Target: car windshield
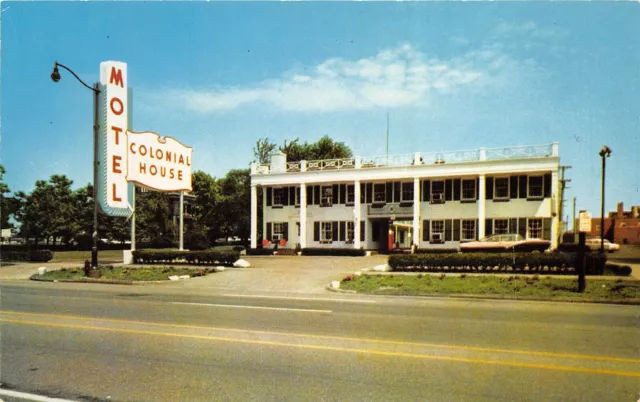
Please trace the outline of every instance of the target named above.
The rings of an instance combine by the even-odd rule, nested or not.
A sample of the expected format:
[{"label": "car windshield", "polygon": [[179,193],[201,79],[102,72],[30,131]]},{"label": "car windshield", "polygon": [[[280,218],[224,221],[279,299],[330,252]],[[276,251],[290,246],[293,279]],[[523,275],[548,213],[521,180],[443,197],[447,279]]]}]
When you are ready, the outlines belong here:
[{"label": "car windshield", "polygon": [[500,235],[496,235],[488,236],[482,239],[481,241],[486,242],[507,242],[520,241],[524,240],[523,237],[519,234],[502,234]]}]

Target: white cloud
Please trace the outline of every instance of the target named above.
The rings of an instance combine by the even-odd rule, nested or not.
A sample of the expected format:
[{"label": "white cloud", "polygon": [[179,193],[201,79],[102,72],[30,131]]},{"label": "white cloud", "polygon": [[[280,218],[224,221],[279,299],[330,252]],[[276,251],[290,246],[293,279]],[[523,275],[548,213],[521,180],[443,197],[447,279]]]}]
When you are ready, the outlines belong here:
[{"label": "white cloud", "polygon": [[171,91],[171,98],[177,97],[188,110],[204,113],[210,113],[231,110],[245,105],[258,103],[267,104],[285,111],[323,112],[367,109],[377,107],[393,108],[418,105],[431,95],[469,86],[480,81],[487,71],[485,66],[474,65],[467,59],[442,60],[429,59],[409,43],[395,48],[385,49],[371,57],[354,60],[332,58],[306,69],[311,73],[303,74],[289,72],[278,78],[264,81],[253,86],[204,90],[181,90]]}]

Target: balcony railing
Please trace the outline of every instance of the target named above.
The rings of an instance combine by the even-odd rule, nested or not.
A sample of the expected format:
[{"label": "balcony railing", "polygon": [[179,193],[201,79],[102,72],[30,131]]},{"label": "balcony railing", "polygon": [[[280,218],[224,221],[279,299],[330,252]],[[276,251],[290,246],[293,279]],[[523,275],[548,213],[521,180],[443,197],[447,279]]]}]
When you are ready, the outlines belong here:
[{"label": "balcony railing", "polygon": [[327,170],[350,169],[355,168],[355,161],[352,157],[348,159],[330,159],[324,160],[306,161],[306,170],[309,171]]},{"label": "balcony railing", "polygon": [[465,150],[394,155],[366,157],[288,162],[278,170],[267,165],[252,164],[252,174],[265,175],[276,173],[290,172],[319,171],[367,168],[396,167],[419,165],[434,165],[483,161],[553,157],[559,156],[557,143],[551,144],[492,148],[483,148],[472,150]]}]

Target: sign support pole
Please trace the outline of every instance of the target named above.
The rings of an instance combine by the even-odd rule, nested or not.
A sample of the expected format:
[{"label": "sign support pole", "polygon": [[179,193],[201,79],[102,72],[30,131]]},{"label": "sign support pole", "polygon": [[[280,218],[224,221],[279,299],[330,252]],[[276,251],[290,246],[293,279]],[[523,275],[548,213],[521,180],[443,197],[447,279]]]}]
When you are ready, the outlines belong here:
[{"label": "sign support pole", "polygon": [[98,137],[99,125],[98,116],[100,87],[98,83],[94,83],[94,88],[94,151],[93,174],[93,197],[94,201],[93,222],[93,231],[92,238],[93,242],[92,247],[91,262],[91,266],[94,270],[98,268],[98,198],[97,184],[98,186]]},{"label": "sign support pole", "polygon": [[184,214],[184,191],[180,191],[180,222],[179,227],[180,225],[179,231],[180,235],[179,236],[179,250],[183,251],[183,240],[184,220],[183,222]]},{"label": "sign support pole", "polygon": [[135,251],[136,249],[136,234],[135,229],[136,219],[135,198],[135,186],[133,186],[133,193],[132,197],[133,203],[133,212],[131,216],[131,251]]}]

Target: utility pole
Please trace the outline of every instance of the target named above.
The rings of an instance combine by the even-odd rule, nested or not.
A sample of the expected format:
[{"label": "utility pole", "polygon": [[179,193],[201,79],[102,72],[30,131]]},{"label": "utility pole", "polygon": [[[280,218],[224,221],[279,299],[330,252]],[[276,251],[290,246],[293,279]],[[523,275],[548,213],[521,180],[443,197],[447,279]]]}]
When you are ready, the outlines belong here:
[{"label": "utility pole", "polygon": [[576,198],[574,195],[573,200],[573,208],[572,225],[574,237],[577,232],[576,223]]},{"label": "utility pole", "polygon": [[561,171],[560,186],[560,202],[558,214],[560,218],[560,237],[566,229],[564,228],[563,219],[564,194],[566,189],[569,188],[566,184],[572,180],[570,179],[565,179],[565,170],[573,167],[566,164],[566,166],[560,166]]}]

